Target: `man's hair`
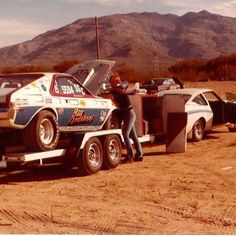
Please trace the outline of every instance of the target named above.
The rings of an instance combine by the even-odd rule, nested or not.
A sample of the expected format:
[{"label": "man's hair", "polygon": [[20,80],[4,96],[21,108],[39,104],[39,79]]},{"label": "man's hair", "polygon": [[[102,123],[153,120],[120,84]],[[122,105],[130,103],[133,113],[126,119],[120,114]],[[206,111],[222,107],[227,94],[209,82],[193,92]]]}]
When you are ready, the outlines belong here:
[{"label": "man's hair", "polygon": [[112,87],[119,87],[121,83],[121,80],[118,74],[116,74],[118,73],[114,74],[111,76],[109,81]]}]

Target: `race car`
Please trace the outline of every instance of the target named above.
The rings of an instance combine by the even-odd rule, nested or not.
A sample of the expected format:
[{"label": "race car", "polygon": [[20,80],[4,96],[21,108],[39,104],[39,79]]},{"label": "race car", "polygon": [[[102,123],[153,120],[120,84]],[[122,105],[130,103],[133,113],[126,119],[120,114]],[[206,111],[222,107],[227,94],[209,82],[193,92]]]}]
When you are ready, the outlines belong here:
[{"label": "race car", "polygon": [[[109,99],[102,98],[95,95],[79,82],[76,78],[69,74],[65,73],[18,73],[14,74],[0,74],[0,147],[13,144],[18,142],[26,146],[28,150],[37,151],[43,151],[55,149],[59,142],[61,134],[72,132],[82,132],[99,130],[110,127],[110,122],[113,111],[117,110],[113,102]],[[108,76],[114,64],[108,61],[96,61],[101,73],[96,72],[93,68],[89,71],[82,70],[84,79],[82,83],[86,81],[92,84],[90,80],[93,76],[93,81],[97,81],[99,78]],[[96,83],[93,87],[96,88]]]}]

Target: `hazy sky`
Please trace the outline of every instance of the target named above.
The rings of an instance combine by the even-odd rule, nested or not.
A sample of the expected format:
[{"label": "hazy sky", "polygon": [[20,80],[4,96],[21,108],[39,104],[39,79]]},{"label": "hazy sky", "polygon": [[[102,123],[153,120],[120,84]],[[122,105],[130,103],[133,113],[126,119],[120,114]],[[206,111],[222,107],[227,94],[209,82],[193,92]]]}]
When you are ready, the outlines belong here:
[{"label": "hazy sky", "polygon": [[161,14],[172,13],[180,16],[190,11],[194,12],[198,12],[202,10],[206,10],[210,12],[232,17],[236,17],[236,0],[0,0],[0,48],[25,41],[30,40],[36,36],[47,31],[59,28],[81,18],[110,15],[117,13],[144,12],[157,12]]}]

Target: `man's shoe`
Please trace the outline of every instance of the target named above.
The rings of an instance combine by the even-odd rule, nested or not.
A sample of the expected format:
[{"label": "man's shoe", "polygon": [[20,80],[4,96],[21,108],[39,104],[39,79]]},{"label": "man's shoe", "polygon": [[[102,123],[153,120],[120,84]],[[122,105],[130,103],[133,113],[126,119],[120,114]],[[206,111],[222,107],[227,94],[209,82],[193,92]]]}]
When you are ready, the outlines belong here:
[{"label": "man's shoe", "polygon": [[133,162],[133,158],[126,158],[121,162],[124,164],[134,163]]},{"label": "man's shoe", "polygon": [[143,156],[135,156],[134,159],[135,162],[139,162],[143,161]]}]

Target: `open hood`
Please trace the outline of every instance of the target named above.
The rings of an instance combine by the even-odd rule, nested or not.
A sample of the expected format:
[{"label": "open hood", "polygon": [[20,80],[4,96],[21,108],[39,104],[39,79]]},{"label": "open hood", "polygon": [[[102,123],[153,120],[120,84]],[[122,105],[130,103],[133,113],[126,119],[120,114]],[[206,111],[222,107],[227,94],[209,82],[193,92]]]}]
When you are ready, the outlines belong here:
[{"label": "open hood", "polygon": [[102,84],[104,83],[108,83],[108,80],[112,70],[115,64],[115,61],[101,60],[90,60],[92,61],[87,61],[83,63],[77,64],[73,66],[65,72],[75,77],[78,81],[92,93],[95,95],[99,94],[102,88]]}]

